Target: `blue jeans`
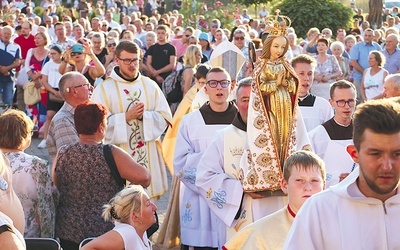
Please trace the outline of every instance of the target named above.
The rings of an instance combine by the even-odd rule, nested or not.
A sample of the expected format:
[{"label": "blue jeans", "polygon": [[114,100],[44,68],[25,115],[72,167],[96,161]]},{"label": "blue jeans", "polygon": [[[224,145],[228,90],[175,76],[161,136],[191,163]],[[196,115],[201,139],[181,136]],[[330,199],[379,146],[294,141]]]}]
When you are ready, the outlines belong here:
[{"label": "blue jeans", "polygon": [[3,103],[8,105],[11,106],[13,101],[14,89],[14,83],[11,77],[9,78],[0,78],[0,92],[2,92]]}]

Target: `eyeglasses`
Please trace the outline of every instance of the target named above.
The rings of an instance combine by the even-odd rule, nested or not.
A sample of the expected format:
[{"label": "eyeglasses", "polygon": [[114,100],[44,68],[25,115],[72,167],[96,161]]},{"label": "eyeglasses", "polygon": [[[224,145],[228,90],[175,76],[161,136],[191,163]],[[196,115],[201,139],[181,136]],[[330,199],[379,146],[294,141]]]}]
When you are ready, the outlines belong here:
[{"label": "eyeglasses", "polygon": [[227,88],[231,82],[232,81],[226,80],[219,80],[221,81],[215,80],[210,80],[205,84],[207,84],[212,88],[216,88],[219,83],[222,88]]},{"label": "eyeglasses", "polygon": [[242,37],[234,37],[235,40],[244,40],[246,38]]},{"label": "eyeglasses", "polygon": [[87,83],[75,86],[72,88],[86,87],[90,88],[91,84],[87,82]]},{"label": "eyeglasses", "polygon": [[73,52],[72,51],[71,56],[80,55],[83,53],[79,52]]},{"label": "eyeglasses", "polygon": [[124,61],[122,62],[126,65],[131,65],[132,63],[137,64],[141,61],[139,58],[130,59],[126,58],[127,59],[117,58],[122,61]]},{"label": "eyeglasses", "polygon": [[106,45],[109,47],[116,46],[116,43],[111,43]]},{"label": "eyeglasses", "polygon": [[345,106],[347,103],[349,107],[354,107],[355,103],[355,100],[353,99],[348,99],[350,100],[345,101],[347,100],[337,100],[336,103],[338,107],[345,107]]}]

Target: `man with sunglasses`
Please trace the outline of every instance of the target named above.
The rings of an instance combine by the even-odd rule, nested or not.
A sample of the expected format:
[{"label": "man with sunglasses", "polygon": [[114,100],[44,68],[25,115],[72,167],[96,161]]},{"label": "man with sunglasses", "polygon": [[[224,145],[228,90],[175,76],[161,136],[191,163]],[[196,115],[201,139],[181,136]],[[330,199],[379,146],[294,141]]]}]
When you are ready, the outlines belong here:
[{"label": "man with sunglasses", "polygon": [[191,27],[187,27],[184,31],[182,37],[179,39],[175,39],[171,40],[171,44],[175,47],[177,55],[178,58],[182,58],[185,53],[189,45],[188,44],[189,38],[193,35],[194,31],[195,30]]},{"label": "man with sunglasses", "polygon": [[246,59],[246,62],[241,69],[238,75],[237,80],[238,81],[248,76],[248,68],[247,66],[249,62],[249,52],[248,45],[246,40],[246,36],[247,32],[243,29],[241,28],[239,28],[235,30],[233,34],[233,41],[232,41],[234,44],[236,46],[241,50],[244,55]]},{"label": "man with sunglasses", "polygon": [[321,125],[318,126],[309,132],[309,136],[315,153],[325,161],[326,165],[326,179],[327,187],[336,184],[342,180],[353,170],[355,166],[352,160],[346,151],[346,147],[353,143],[353,126],[352,119],[354,111],[355,111],[357,95],[355,86],[351,83],[345,80],[340,80],[332,84],[330,90],[330,99],[329,101],[335,112],[334,117]]},{"label": "man with sunglasses", "polygon": [[147,192],[154,203],[159,197],[167,191],[168,185],[165,165],[160,149],[160,137],[171,122],[172,118],[171,112],[168,104],[161,90],[156,83],[147,77],[142,76],[139,72],[140,56],[141,49],[134,43],[130,41],[122,41],[117,46],[115,52],[116,56],[115,61],[117,65],[112,71],[109,78],[108,78],[97,86],[93,94],[93,101],[104,104],[109,109],[108,124],[105,139],[105,143],[115,144],[126,150],[132,157],[135,161],[145,167],[150,171],[152,179],[151,185],[147,188]]},{"label": "man with sunglasses", "polygon": [[82,103],[91,99],[93,88],[88,81],[85,76],[78,72],[73,71],[64,74],[59,81],[59,85],[60,93],[65,102],[59,111],[56,113],[51,122],[48,130],[48,134],[46,140],[46,144],[49,154],[51,162],[54,160],[58,150],[62,146],[78,142],[79,137],[74,124],[74,113],[75,107]]},{"label": "man with sunglasses", "polygon": [[204,249],[217,249],[225,242],[221,242],[220,233],[225,231],[225,227],[222,223],[210,209],[205,201],[198,192],[200,191],[195,184],[197,175],[196,173],[198,165],[203,154],[214,138],[216,131],[226,127],[231,124],[237,113],[237,109],[233,103],[228,101],[228,97],[232,90],[231,78],[226,70],[219,67],[215,67],[210,70],[206,77],[207,82],[204,87],[205,92],[209,97],[209,101],[199,109],[183,117],[177,135],[174,159],[174,173],[181,181],[180,217],[182,250],[185,250],[191,247],[204,247]]}]

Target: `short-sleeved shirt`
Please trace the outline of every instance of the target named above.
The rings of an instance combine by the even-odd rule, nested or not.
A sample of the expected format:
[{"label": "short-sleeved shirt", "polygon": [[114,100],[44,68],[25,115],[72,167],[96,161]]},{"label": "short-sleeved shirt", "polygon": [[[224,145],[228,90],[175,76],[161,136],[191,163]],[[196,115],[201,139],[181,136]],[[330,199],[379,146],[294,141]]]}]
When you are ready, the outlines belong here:
[{"label": "short-sleeved shirt", "polygon": [[[170,57],[172,56],[176,56],[176,50],[174,46],[168,43],[162,45],[158,43],[155,44],[151,46],[150,46],[148,50],[147,51],[147,55],[151,55],[152,57],[152,67],[157,70],[158,70],[166,66],[170,63]],[[171,72],[172,71],[169,72],[161,73],[160,76],[165,79]]]},{"label": "short-sleeved shirt", "polygon": [[[20,46],[14,43],[10,42],[10,43],[6,45],[3,41],[0,41],[0,59],[1,57],[0,64],[2,66],[8,66],[12,64],[16,59],[20,59],[21,57],[21,51]],[[10,71],[10,75],[6,76],[2,74],[0,74],[0,79],[8,79],[12,77],[13,75],[12,71]]]},{"label": "short-sleeved shirt", "polygon": [[[362,67],[363,70],[369,67],[368,59],[370,51],[375,50],[381,51],[381,48],[379,44],[375,42],[370,43],[372,44],[367,44],[366,42],[362,41],[356,44],[351,48],[350,52],[350,56],[351,60],[356,60],[358,64]],[[353,79],[356,80],[362,80],[362,73],[359,72],[355,70],[353,72]]]},{"label": "short-sleeved shirt", "polygon": [[59,72],[59,70],[60,64],[55,63],[53,60],[50,60],[49,62],[44,65],[41,71],[41,74],[44,75],[48,76],[48,81],[49,85],[53,88],[59,88],[58,85],[59,81],[62,76]]},{"label": "short-sleeved shirt", "polygon": [[393,54],[389,54],[386,49],[384,50],[382,50],[382,52],[385,56],[386,60],[384,67],[388,72],[389,74],[393,74],[398,72],[400,69],[400,51],[397,47],[395,51]]}]

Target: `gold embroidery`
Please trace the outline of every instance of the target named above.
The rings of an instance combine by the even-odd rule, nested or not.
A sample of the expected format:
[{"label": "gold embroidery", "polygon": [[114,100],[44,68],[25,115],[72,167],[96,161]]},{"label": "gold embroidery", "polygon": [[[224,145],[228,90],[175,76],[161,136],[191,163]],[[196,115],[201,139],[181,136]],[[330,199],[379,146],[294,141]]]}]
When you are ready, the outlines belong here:
[{"label": "gold embroidery", "polygon": [[231,153],[232,156],[241,156],[243,154],[244,150],[242,147],[234,147],[229,149]]},{"label": "gold embroidery", "polygon": [[251,169],[249,173],[247,179],[248,184],[252,185],[256,185],[258,182],[258,176],[254,169]]},{"label": "gold embroidery", "polygon": [[210,188],[208,192],[207,190],[207,197],[206,195],[207,199],[209,199],[212,193],[212,188]]},{"label": "gold embroidery", "polygon": [[271,165],[272,161],[271,159],[271,155],[266,153],[263,153],[259,155],[256,160],[256,164],[260,165],[262,167],[269,167],[267,166]]},{"label": "gold embroidery", "polygon": [[268,139],[266,135],[265,134],[261,134],[256,138],[255,145],[260,148],[266,147],[268,143]]},{"label": "gold embroidery", "polygon": [[254,121],[254,127],[259,130],[263,128],[265,122],[262,116],[257,116],[255,120]]}]

